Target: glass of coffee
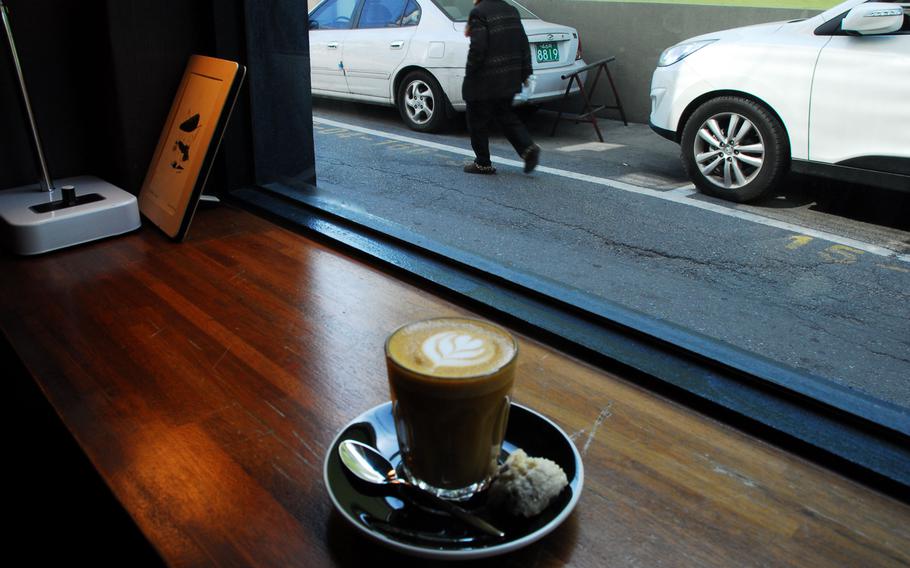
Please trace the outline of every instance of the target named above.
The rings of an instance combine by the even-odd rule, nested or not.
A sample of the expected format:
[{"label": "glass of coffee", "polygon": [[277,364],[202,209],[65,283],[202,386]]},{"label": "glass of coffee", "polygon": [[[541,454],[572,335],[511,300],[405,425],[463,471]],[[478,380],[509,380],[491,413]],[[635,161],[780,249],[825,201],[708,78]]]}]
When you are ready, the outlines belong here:
[{"label": "glass of coffee", "polygon": [[499,455],[507,424],[518,346],[510,333],[490,323],[466,318],[451,317],[426,320],[408,324],[391,333],[385,347],[395,426],[402,456],[403,475],[412,483],[445,499],[465,501],[488,486],[497,470]]}]

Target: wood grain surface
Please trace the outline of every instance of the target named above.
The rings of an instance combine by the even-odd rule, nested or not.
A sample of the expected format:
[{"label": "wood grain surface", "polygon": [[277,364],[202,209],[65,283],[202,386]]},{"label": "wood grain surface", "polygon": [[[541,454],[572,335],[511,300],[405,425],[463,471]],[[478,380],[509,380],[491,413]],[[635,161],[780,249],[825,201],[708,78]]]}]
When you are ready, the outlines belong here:
[{"label": "wood grain surface", "polygon": [[[470,312],[350,257],[242,211],[225,207],[198,212],[188,242],[175,244],[153,229],[36,258],[2,257],[0,326],[28,369],[105,482],[170,566],[302,566],[427,565],[365,541],[333,508],[322,481],[323,454],[338,430],[356,415],[388,399],[382,347],[386,335],[401,324],[421,318]],[[571,434],[584,458],[586,481],[578,509],[558,530],[529,548],[476,565],[535,566],[897,566],[910,564],[910,507],[522,336],[515,400],[548,415]]]}]

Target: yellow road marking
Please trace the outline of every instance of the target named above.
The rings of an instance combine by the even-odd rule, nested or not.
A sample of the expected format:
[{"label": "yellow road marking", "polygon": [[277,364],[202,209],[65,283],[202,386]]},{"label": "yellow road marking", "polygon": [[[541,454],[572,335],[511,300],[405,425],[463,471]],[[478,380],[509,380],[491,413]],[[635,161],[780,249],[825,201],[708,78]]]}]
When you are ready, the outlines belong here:
[{"label": "yellow road marking", "polygon": [[404,144],[398,143],[400,144],[390,145],[389,147],[390,149],[404,151],[406,151],[404,150],[410,151],[417,147],[409,144]]},{"label": "yellow road marking", "polygon": [[789,237],[791,242],[785,247],[790,250],[794,250],[803,246],[807,244],[813,240],[813,237],[808,236],[804,235],[794,235]]},{"label": "yellow road marking", "polygon": [[844,245],[834,245],[819,253],[821,257],[833,263],[844,264],[851,264],[856,262],[858,255],[864,254],[864,251]]},{"label": "yellow road marking", "polygon": [[910,273],[910,269],[906,269],[901,267],[890,265],[880,264],[876,264],[876,266],[890,270],[906,273]]}]

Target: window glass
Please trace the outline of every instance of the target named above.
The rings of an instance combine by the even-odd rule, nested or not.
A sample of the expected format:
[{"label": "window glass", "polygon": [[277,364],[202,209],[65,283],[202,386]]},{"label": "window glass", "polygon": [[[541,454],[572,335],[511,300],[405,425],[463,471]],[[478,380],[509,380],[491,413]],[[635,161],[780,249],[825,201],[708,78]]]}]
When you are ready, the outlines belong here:
[{"label": "window glass", "polygon": [[[568,71],[611,55],[617,44],[649,43],[655,52],[709,29],[722,31],[737,7],[711,6],[721,14],[702,26],[684,20],[705,8],[674,0],[663,7],[682,18],[679,31],[665,21],[649,23],[662,33],[644,38],[645,21],[616,22],[613,2],[572,2],[572,10],[557,8],[552,0],[525,0],[545,18],[528,26],[533,79],[513,100],[532,140],[542,147],[541,168],[525,177],[521,154],[500,129],[487,142],[498,175],[480,176],[462,170],[475,154],[462,85],[468,48],[461,25],[444,25],[378,41],[358,59],[353,48],[344,50],[340,84],[330,99],[314,98],[312,116],[318,186],[299,195],[375,230],[385,230],[465,264],[481,263],[486,271],[608,319],[627,309],[630,323],[654,325],[652,335],[743,368],[794,389],[816,384],[844,396],[857,394],[910,410],[910,299],[909,194],[862,186],[877,179],[862,172],[852,182],[805,176],[817,164],[794,152],[794,164],[804,166],[764,196],[741,204],[721,196],[774,171],[771,137],[789,131],[769,121],[776,113],[749,113],[750,103],[719,98],[692,119],[689,144],[678,143],[685,124],[674,124],[670,141],[649,130],[651,103],[667,110],[653,119],[671,116],[672,96],[652,102],[637,96],[649,92],[653,76],[670,88],[691,60],[724,55],[713,43],[675,66],[655,69],[655,62],[629,52],[609,65],[619,96],[614,98],[609,78],[590,70],[583,80],[594,107],[621,98],[630,124],[623,125],[617,112],[597,112],[601,133],[585,122],[559,121],[558,109],[585,109],[576,85],[561,108]],[[833,61],[828,93],[844,92],[812,104],[815,119],[809,121],[809,91],[801,93],[799,117],[786,126],[802,148],[825,149],[840,166],[905,175],[910,162],[904,131],[876,121],[878,105],[858,105],[873,95],[902,121],[908,106],[893,104],[906,89],[899,69],[906,56],[903,38],[859,38],[842,44],[862,51],[842,53],[842,60],[859,65],[850,73],[841,70],[841,57],[820,38],[802,43],[798,73],[788,37],[800,29],[800,23],[769,34],[761,65],[750,68],[750,74],[772,76],[781,68],[800,78],[806,90],[818,79],[813,66]],[[464,21],[475,4],[471,0],[364,0],[363,25],[403,22],[419,2],[425,11]],[[756,0],[752,3],[828,7],[837,0]],[[751,15],[739,25],[801,16],[789,10]],[[320,70],[338,68],[338,54],[311,54]],[[688,167],[711,191],[698,191],[679,156],[690,160]],[[744,155],[723,143],[734,129]],[[829,127],[809,143],[809,124]],[[585,43],[584,59],[577,62],[578,38]],[[641,2],[633,7],[643,15],[654,9]],[[873,67],[890,80],[874,83]],[[842,79],[866,71],[863,81]],[[799,384],[791,373],[805,375]],[[738,40],[724,40],[732,49]]]},{"label": "window glass", "polygon": [[400,21],[400,26],[415,26],[419,23],[421,14],[421,7],[413,0],[409,0]]},{"label": "window glass", "polygon": [[375,28],[398,27],[404,10],[405,0],[366,0],[358,24],[358,28]]},{"label": "window glass", "polygon": [[357,4],[357,0],[327,0],[316,9],[310,16],[310,29],[350,29],[354,11]]},{"label": "window glass", "polygon": [[[466,21],[470,12],[474,5],[473,0],[434,0],[439,7],[452,19],[456,21]],[[522,19],[540,19],[525,7],[512,0],[505,0],[510,4],[514,6],[519,12]]]},{"label": "window glass", "polygon": [[[314,80],[335,74],[332,92],[316,88],[311,117],[314,164],[291,166],[259,182],[281,195],[516,285],[553,298],[554,310],[567,305],[598,324],[608,321],[755,377],[757,384],[783,388],[900,431],[910,431],[910,193],[903,192],[910,169],[905,130],[888,126],[908,122],[908,105],[895,104],[905,91],[906,35],[835,42],[810,37],[795,51],[793,38],[838,0],[752,0],[749,5],[780,5],[778,9],[741,11],[738,0],[711,0],[711,9],[680,0],[660,4],[673,18],[650,22],[652,3],[627,3],[630,11],[642,17],[616,18],[615,2],[523,0],[544,19],[526,23],[533,75],[514,97],[514,109],[541,151],[539,168],[525,175],[521,139],[513,144],[501,128],[491,128],[488,149],[495,172],[470,168],[476,152],[462,87],[469,44],[463,32],[473,0],[364,0],[363,25],[413,25],[426,12],[424,23],[395,34],[347,34],[376,37],[375,43],[310,52]],[[757,76],[785,69],[793,78],[794,120],[777,128],[778,112],[729,95],[701,101],[701,114],[690,114],[689,144],[679,143],[688,123],[670,119],[677,98],[670,92],[648,100],[656,76],[660,88],[681,88],[678,78],[705,58],[730,56],[739,39],[733,33],[669,67],[660,67],[645,51],[627,50],[608,65],[612,78],[591,68],[581,79],[592,106],[622,104],[596,111],[599,127],[564,113],[587,110],[577,84],[563,100],[570,71],[608,58],[619,45],[647,46],[651,54],[707,31],[797,18],[805,23],[768,29],[761,65],[750,66],[748,88],[757,87]],[[760,177],[776,175],[777,166],[794,170],[761,196],[739,204],[731,192]],[[829,64],[827,100],[814,100],[809,90],[820,81],[817,64]],[[592,337],[585,345],[632,366],[608,341]],[[269,89],[270,96],[300,98],[291,108],[309,105],[308,92]],[[293,143],[283,143],[265,156],[300,157]],[[316,185],[292,185],[296,171],[319,174]],[[828,161],[838,169],[825,170],[807,154],[827,148]],[[693,379],[676,385],[694,392],[704,384]],[[824,16],[839,24],[845,3]],[[444,25],[426,28],[429,19],[442,17]],[[388,9],[392,18],[378,16],[379,6]],[[715,400],[732,400],[722,388]],[[818,127],[810,145],[809,125]]]}]

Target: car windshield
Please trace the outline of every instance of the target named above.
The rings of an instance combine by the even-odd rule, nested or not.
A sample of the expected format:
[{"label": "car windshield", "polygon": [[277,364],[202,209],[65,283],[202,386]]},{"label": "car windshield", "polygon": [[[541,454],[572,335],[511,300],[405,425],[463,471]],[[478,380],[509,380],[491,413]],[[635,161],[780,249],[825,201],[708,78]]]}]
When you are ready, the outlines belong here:
[{"label": "car windshield", "polygon": [[[455,21],[467,21],[468,16],[474,4],[473,0],[433,0],[448,17]],[[506,2],[517,8],[522,19],[539,19],[536,15],[526,8],[513,0],[506,0]]]}]

